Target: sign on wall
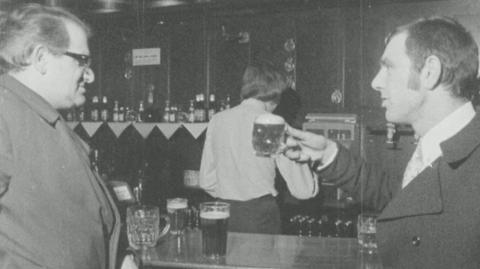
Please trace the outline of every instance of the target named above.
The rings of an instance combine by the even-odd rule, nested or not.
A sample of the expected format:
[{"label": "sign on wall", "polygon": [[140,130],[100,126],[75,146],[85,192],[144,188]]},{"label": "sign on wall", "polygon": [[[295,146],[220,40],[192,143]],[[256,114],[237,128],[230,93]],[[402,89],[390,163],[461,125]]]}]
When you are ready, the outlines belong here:
[{"label": "sign on wall", "polygon": [[159,48],[143,48],[139,49],[133,49],[132,52],[132,65],[135,66],[156,65],[160,65],[161,61],[161,49]]}]

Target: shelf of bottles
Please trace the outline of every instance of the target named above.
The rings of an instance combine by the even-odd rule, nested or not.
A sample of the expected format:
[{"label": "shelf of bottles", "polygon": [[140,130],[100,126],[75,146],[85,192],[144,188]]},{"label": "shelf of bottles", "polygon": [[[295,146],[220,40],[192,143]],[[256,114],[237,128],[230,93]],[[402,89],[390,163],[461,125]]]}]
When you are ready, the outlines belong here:
[{"label": "shelf of bottles", "polygon": [[70,127],[74,129],[81,126],[91,138],[102,125],[106,124],[118,138],[128,126],[133,126],[145,140],[150,134],[156,127],[168,140],[179,128],[184,128],[196,139],[206,130],[207,123],[216,112],[230,108],[230,99],[228,95],[224,100],[217,102],[214,94],[210,94],[208,102],[206,102],[204,93],[195,95],[195,99],[189,100],[187,109],[183,109],[180,105],[172,104],[168,99],[161,110],[154,103],[153,91],[149,91],[147,96],[146,105],[143,100],[139,101],[137,109],[130,107],[121,105],[115,100],[111,106],[107,96],[93,96],[91,102],[85,106],[67,111],[66,115],[66,119]]}]

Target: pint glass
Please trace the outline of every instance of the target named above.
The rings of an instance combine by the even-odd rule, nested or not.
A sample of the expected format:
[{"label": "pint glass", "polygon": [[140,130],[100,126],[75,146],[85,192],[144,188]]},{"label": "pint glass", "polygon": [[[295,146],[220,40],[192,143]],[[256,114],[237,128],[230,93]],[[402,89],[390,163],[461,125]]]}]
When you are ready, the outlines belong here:
[{"label": "pint glass", "polygon": [[[154,247],[160,237],[164,236],[168,231],[170,227],[170,222],[167,216],[159,214],[159,208],[155,206],[141,205],[135,205],[127,208],[127,214],[126,218],[127,228],[127,235],[130,246],[135,249],[139,249],[145,247]],[[160,221],[161,217],[165,219],[160,228]]]},{"label": "pint glass", "polygon": [[200,204],[200,218],[202,234],[202,239],[203,255],[209,258],[217,259],[226,255],[227,235],[228,219],[230,215],[230,204],[223,202],[206,202]]},{"label": "pint glass", "polygon": [[170,233],[173,234],[178,235],[182,234],[185,228],[186,220],[186,213],[188,205],[188,199],[184,198],[173,198],[171,199],[167,199],[167,209],[168,215],[170,219]]},{"label": "pint glass", "polygon": [[253,128],[252,141],[253,147],[257,155],[262,156],[270,156],[278,153],[281,146],[284,140],[285,132],[285,122],[283,118],[279,116],[272,114],[269,113],[260,115],[255,119]]}]

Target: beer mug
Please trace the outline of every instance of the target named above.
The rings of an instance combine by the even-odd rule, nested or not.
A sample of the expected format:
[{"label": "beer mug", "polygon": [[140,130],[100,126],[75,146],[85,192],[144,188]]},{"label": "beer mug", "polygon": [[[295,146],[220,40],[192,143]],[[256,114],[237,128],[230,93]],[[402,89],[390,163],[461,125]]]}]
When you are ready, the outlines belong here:
[{"label": "beer mug", "polygon": [[226,255],[227,237],[228,219],[230,215],[230,204],[223,202],[206,202],[200,204],[200,225],[202,233],[202,252],[205,257],[214,259],[218,259]]},{"label": "beer mug", "polygon": [[282,117],[269,113],[260,115],[254,119],[254,124],[253,128],[252,141],[253,147],[255,151],[258,156],[270,156],[279,153],[281,145],[283,144],[285,137],[285,131],[286,127],[284,119]]},{"label": "beer mug", "polygon": [[182,234],[185,228],[186,222],[188,203],[188,199],[184,198],[173,198],[171,199],[167,199],[167,209],[168,215],[170,219],[170,233],[173,234],[178,235]]},{"label": "beer mug", "polygon": [[[127,208],[126,222],[127,224],[127,235],[129,244],[132,248],[137,249],[148,247],[153,247],[157,244],[158,239],[166,235],[170,228],[170,219],[165,215],[161,215],[159,212],[159,208],[155,206],[143,205],[135,205]],[[164,222],[160,223],[160,219],[164,219]]]}]

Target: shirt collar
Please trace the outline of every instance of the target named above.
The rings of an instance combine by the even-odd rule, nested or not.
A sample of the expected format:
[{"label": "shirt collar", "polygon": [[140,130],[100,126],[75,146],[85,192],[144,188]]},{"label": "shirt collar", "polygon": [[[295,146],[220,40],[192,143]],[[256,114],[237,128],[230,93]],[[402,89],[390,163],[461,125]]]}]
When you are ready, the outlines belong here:
[{"label": "shirt collar", "polygon": [[467,102],[445,118],[440,122],[428,131],[425,135],[420,138],[419,143],[423,163],[426,165],[431,165],[436,159],[442,155],[440,144],[453,136],[466,126],[475,116],[475,111],[471,102]]},{"label": "shirt collar", "polygon": [[252,107],[256,109],[261,110],[265,112],[267,112],[265,107],[265,103],[257,99],[251,98],[249,98],[244,100],[240,103],[243,105]]},{"label": "shirt collar", "polygon": [[50,124],[53,126],[60,117],[60,114],[44,99],[39,95],[29,88],[23,84],[15,78],[7,74],[0,75],[0,87],[10,92],[16,96],[29,106]]}]

